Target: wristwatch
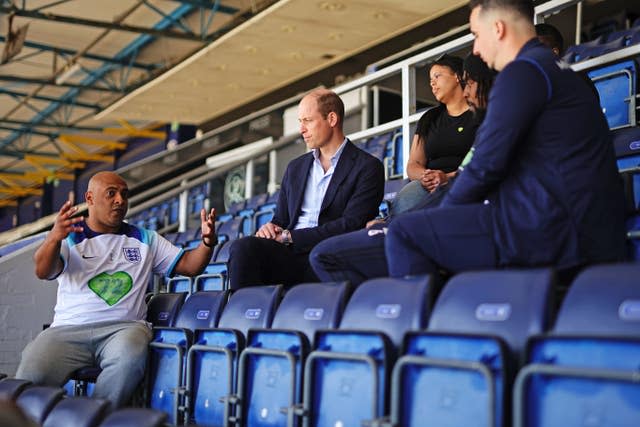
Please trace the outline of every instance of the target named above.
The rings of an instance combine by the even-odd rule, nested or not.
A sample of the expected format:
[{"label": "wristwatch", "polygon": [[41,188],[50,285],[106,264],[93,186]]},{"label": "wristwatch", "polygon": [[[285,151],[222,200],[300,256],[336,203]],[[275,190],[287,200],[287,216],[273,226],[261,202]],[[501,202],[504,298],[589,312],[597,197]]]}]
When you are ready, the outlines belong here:
[{"label": "wristwatch", "polygon": [[282,244],[286,245],[287,246],[291,244],[292,244],[291,234],[289,230],[285,229],[282,232]]}]

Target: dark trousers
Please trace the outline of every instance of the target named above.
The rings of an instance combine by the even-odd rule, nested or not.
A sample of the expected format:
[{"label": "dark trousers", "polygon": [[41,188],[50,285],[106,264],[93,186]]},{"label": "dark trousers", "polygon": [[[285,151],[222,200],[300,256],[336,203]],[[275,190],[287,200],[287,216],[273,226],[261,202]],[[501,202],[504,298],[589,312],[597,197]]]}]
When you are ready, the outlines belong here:
[{"label": "dark trousers", "polygon": [[385,236],[387,225],[378,224],[370,229],[364,229],[332,237],[324,240],[314,247],[310,254],[309,259],[314,271],[322,281],[350,281],[353,285],[357,285],[371,278],[388,276],[384,245]]},{"label": "dark trousers", "polygon": [[309,265],[308,253],[296,253],[293,246],[286,246],[273,240],[250,236],[234,241],[230,249],[229,264],[229,270],[230,288],[234,290],[247,286],[271,284],[283,284],[289,286],[305,282],[315,282],[319,280]]},{"label": "dark trousers", "polygon": [[[310,253],[309,260],[314,271],[322,281],[350,281],[353,285],[357,285],[369,279],[389,276],[385,251],[385,236],[390,223],[408,214],[409,212],[391,215],[386,224],[377,224],[369,229],[364,229],[329,238],[319,243]],[[412,211],[430,210],[438,206],[453,184],[451,181],[448,185],[440,187],[432,193],[424,191],[425,195],[417,203],[413,201]]]},{"label": "dark trousers", "polygon": [[493,230],[490,205],[474,204],[475,205],[451,206],[406,213],[395,218],[390,225],[385,241],[385,248],[389,273],[393,277],[402,277],[406,275],[425,274],[436,274],[442,269],[452,273],[470,270],[497,268],[497,256],[493,236]]}]

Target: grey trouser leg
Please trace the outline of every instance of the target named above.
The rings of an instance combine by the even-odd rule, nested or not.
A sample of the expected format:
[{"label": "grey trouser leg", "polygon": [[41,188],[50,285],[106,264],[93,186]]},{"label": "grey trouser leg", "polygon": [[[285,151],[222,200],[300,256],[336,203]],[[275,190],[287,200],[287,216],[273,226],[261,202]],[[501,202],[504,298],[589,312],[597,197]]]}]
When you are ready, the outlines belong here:
[{"label": "grey trouser leg", "polygon": [[92,397],[104,398],[110,400],[115,407],[120,407],[128,402],[144,375],[146,365],[148,344],[152,337],[152,332],[146,325],[138,322],[117,323],[108,328],[102,328],[96,331],[94,338],[97,364],[101,367],[102,372],[97,379]]},{"label": "grey trouser leg", "polygon": [[65,383],[72,372],[80,368],[94,365],[94,360],[90,340],[91,333],[89,328],[84,326],[64,326],[46,329],[27,345],[23,351],[21,361],[16,373],[16,378],[28,380],[36,384],[59,387]]},{"label": "grey trouser leg", "polygon": [[147,348],[152,335],[151,331],[145,324],[138,322],[106,322],[77,326],[63,326],[50,328],[42,332],[24,349],[16,377],[29,380],[37,384],[56,386],[62,386],[72,372],[79,368],[98,365],[103,369],[97,380],[93,397],[109,399],[115,407],[121,406],[129,400],[133,392],[143,377],[146,364]]}]

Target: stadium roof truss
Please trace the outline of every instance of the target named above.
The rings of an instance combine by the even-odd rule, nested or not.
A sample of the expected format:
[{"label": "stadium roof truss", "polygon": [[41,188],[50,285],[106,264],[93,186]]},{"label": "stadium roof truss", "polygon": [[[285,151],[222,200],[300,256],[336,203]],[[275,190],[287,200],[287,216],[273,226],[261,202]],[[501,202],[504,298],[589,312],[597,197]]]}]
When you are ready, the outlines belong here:
[{"label": "stadium roof truss", "polygon": [[46,179],[73,179],[73,169],[83,168],[87,162],[112,162],[114,150],[125,150],[128,137],[164,138],[164,133],[157,130],[160,125],[172,121],[197,124],[223,114],[335,63],[465,5],[467,0],[441,0],[434,2],[419,0],[151,0],[0,0],[0,187],[0,206],[14,204],[17,198],[42,193],[39,188]]}]

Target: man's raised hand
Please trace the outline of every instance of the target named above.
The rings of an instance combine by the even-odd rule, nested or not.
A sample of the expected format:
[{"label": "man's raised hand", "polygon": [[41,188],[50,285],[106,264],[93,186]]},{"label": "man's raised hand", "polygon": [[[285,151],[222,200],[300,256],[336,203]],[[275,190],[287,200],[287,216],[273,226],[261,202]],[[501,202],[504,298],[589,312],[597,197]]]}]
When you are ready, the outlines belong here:
[{"label": "man's raised hand", "polygon": [[58,213],[53,227],[49,234],[50,237],[57,241],[62,241],[72,232],[83,232],[83,226],[75,225],[84,220],[84,216],[73,217],[77,212],[77,206],[72,206],[71,201],[67,200],[62,206]]}]

